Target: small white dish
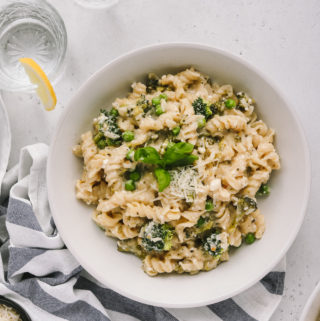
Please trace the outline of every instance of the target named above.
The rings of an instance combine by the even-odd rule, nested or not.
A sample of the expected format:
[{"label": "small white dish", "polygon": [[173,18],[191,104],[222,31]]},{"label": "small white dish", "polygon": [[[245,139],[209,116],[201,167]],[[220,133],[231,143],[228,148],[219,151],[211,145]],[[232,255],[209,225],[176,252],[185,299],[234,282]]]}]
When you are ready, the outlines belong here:
[{"label": "small white dish", "polygon": [[2,181],[7,169],[9,158],[11,146],[11,134],[8,116],[5,107],[4,103],[0,95],[0,195],[1,193],[1,185]]},{"label": "small white dish", "polygon": [[[121,294],[137,301],[157,306],[181,308],[207,305],[226,299],[245,290],[261,279],[279,262],[291,245],[297,234],[304,216],[309,195],[310,181],[310,163],[306,140],[302,129],[289,102],[279,92],[268,78],[242,59],[221,50],[198,44],[178,44],[172,43],[151,46],[131,52],[109,63],[89,79],[77,92],[62,115],[52,141],[48,160],[47,177],[50,206],[58,229],[67,246],[76,258],[86,270],[102,283]],[[186,66],[192,66],[221,84],[232,84],[236,90],[244,90],[256,100],[259,116],[276,131],[276,146],[281,158],[282,169],[273,173],[271,184],[272,191],[269,197],[257,202],[266,220],[266,232],[262,239],[250,246],[243,246],[232,254],[229,262],[221,264],[217,269],[195,275],[173,275],[150,277],[141,270],[141,261],[135,256],[118,252],[115,240],[105,236],[91,219],[92,209],[75,198],[75,181],[81,176],[82,164],[72,153],[72,148],[79,140],[81,133],[90,129],[92,120],[102,106],[110,106],[116,97],[126,96],[132,82],[144,79],[149,72],[154,72],[160,75],[183,70]]]},{"label": "small white dish", "polygon": [[320,282],[319,282],[308,299],[306,304],[303,310],[302,314],[300,318],[300,321],[316,321],[320,320]]}]

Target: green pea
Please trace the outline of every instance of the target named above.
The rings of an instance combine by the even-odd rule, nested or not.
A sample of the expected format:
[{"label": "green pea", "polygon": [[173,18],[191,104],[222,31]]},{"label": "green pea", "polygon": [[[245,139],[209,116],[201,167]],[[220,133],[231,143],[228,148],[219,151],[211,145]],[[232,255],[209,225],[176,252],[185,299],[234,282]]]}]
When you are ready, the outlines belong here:
[{"label": "green pea", "polygon": [[172,130],[173,135],[176,136],[180,133],[180,129],[181,129],[178,125],[176,128],[175,126]]},{"label": "green pea", "polygon": [[207,202],[206,200],[205,209],[207,211],[212,211],[214,207],[214,205],[212,201],[208,200]]},{"label": "green pea", "polygon": [[134,172],[130,172],[129,176],[130,180],[134,181],[135,182],[140,180],[141,176],[141,174],[137,171],[132,171]]},{"label": "green pea", "polygon": [[245,240],[246,244],[250,244],[254,243],[255,239],[255,235],[253,233],[249,233],[245,236]]},{"label": "green pea", "polygon": [[100,139],[97,143],[98,148],[100,149],[104,149],[106,147],[107,143],[105,139]]},{"label": "green pea", "polygon": [[167,101],[168,97],[165,93],[161,93],[159,96],[160,100],[163,99],[166,101]]},{"label": "green pea", "polygon": [[236,105],[236,104],[235,100],[231,99],[228,99],[224,102],[227,109],[233,109]]},{"label": "green pea", "polygon": [[206,121],[205,118],[200,118],[198,121],[198,128],[202,128],[206,125]]},{"label": "green pea", "polygon": [[135,182],[132,180],[127,180],[125,183],[125,190],[130,191],[131,191],[135,190],[136,186],[135,188]]},{"label": "green pea", "polygon": [[131,131],[126,131],[124,132],[123,132],[122,136],[124,141],[129,142],[133,140],[134,138],[134,133]]},{"label": "green pea", "polygon": [[156,112],[155,110],[156,114],[156,115],[160,116],[160,115],[164,113],[164,112],[161,106],[159,105],[157,106],[156,107]]},{"label": "green pea", "polygon": [[99,141],[104,138],[104,134],[100,132],[94,136],[94,141],[97,145],[98,141]]},{"label": "green pea", "polygon": [[161,99],[159,97],[156,97],[152,98],[152,104],[155,106],[157,106],[161,104]]},{"label": "green pea", "polygon": [[134,159],[134,153],[135,153],[133,149],[130,149],[126,155],[126,159],[127,159],[131,161],[135,160]]},{"label": "green pea", "polygon": [[113,108],[110,110],[110,115],[116,117],[120,114],[119,113],[117,109]]}]

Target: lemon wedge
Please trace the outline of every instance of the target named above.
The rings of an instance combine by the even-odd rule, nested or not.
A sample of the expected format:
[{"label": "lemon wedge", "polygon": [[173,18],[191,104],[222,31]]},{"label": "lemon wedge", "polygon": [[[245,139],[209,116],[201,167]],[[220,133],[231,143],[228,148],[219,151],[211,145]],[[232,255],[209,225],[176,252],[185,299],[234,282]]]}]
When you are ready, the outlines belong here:
[{"label": "lemon wedge", "polygon": [[31,58],[20,58],[19,60],[26,72],[31,82],[37,86],[36,92],[46,110],[48,111],[53,110],[57,103],[57,99],[53,88],[48,78],[45,73],[39,65]]}]

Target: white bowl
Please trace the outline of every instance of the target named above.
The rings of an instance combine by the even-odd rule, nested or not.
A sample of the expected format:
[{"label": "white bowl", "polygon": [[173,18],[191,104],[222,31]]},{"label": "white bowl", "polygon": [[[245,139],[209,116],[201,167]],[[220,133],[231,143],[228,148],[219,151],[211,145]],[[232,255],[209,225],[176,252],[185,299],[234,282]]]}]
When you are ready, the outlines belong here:
[{"label": "white bowl", "polygon": [[300,321],[318,321],[320,316],[320,282],[319,282],[308,299],[306,304],[303,310],[302,314],[300,318]]},{"label": "white bowl", "polygon": [[[112,61],[91,77],[76,93],[61,118],[53,139],[49,156],[47,175],[50,206],[58,229],[67,246],[76,258],[86,270],[102,283],[123,295],[135,300],[149,304],[166,307],[189,307],[200,306],[217,302],[235,295],[251,286],[269,272],[284,255],[292,243],[302,223],[308,199],[310,182],[310,164],[306,141],[300,125],[288,102],[260,72],[244,61],[226,52],[199,44],[160,44],[134,51]],[[92,208],[75,199],[75,182],[82,172],[82,164],[72,153],[71,149],[79,140],[80,134],[91,128],[91,122],[101,106],[110,105],[115,98],[126,95],[132,82],[142,80],[149,71],[161,74],[182,70],[187,66],[192,66],[221,83],[232,84],[236,89],[246,91],[257,100],[259,116],[270,126],[276,130],[276,145],[281,158],[282,169],[273,173],[271,182],[272,192],[268,198],[259,201],[259,206],[266,219],[266,231],[262,239],[250,246],[243,246],[232,255],[230,261],[209,272],[202,272],[196,275],[173,275],[150,277],[142,271],[140,260],[134,256],[117,252],[115,240],[106,237],[91,219]]]},{"label": "white bowl", "polygon": [[1,193],[1,185],[2,181],[7,169],[9,158],[11,147],[11,134],[9,120],[4,103],[0,95],[0,195]]}]

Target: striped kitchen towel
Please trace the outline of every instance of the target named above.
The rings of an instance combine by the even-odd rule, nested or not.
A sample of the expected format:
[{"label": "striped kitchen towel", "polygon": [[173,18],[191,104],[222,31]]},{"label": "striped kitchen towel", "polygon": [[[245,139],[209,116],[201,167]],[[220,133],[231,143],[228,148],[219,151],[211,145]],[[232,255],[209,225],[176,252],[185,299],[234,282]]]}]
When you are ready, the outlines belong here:
[{"label": "striped kitchen towel", "polygon": [[8,199],[7,205],[0,205],[0,294],[12,299],[22,306],[29,314],[33,321],[56,321],[60,320],[81,321],[140,321],[215,321],[219,320],[232,321],[265,321],[269,319],[280,302],[283,293],[285,272],[285,265],[284,261],[258,283],[246,291],[230,299],[204,307],[185,309],[168,309],[151,306],[137,302],[122,296],[101,284],[86,273],[65,246],[55,227],[50,211],[47,196],[45,171],[48,149],[43,143],[22,148],[19,164],[7,173],[3,182],[1,200]]}]

